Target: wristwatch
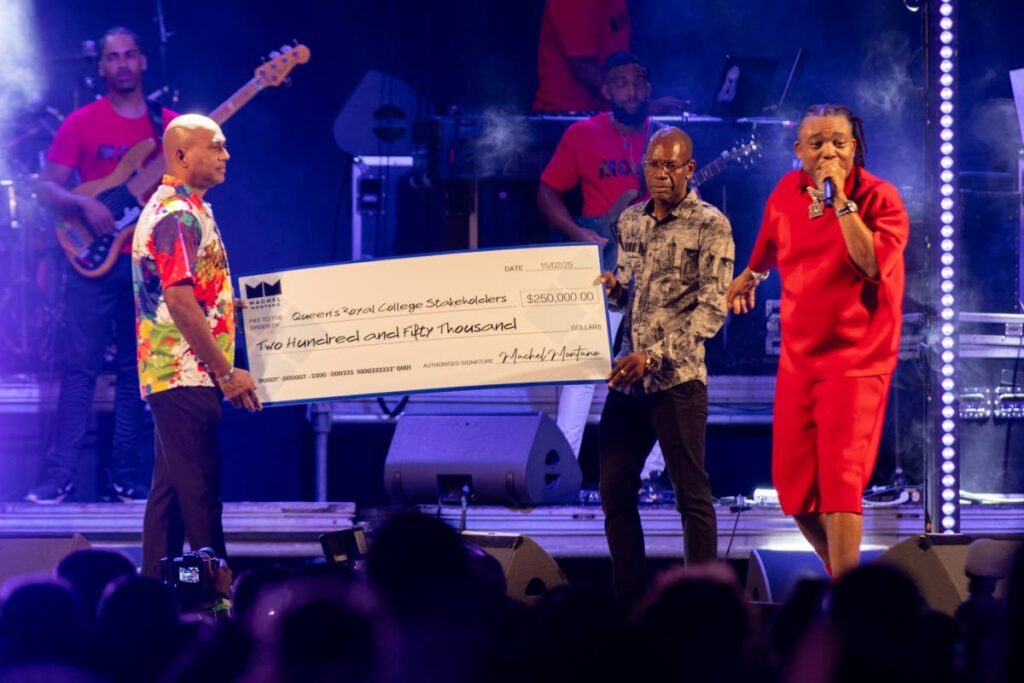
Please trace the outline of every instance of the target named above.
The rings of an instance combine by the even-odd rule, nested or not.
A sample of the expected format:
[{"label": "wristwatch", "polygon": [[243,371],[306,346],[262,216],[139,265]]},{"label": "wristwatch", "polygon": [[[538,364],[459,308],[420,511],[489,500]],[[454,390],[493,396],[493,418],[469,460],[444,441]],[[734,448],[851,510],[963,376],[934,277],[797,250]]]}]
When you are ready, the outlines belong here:
[{"label": "wristwatch", "polygon": [[651,351],[645,351],[645,361],[644,370],[649,373],[659,371],[661,364],[661,356]]},{"label": "wristwatch", "polygon": [[838,218],[849,214],[858,212],[858,206],[853,200],[849,200],[835,209],[835,214]]},{"label": "wristwatch", "polygon": [[767,279],[770,274],[770,270],[768,271],[751,271],[751,276],[755,283],[759,283]]}]

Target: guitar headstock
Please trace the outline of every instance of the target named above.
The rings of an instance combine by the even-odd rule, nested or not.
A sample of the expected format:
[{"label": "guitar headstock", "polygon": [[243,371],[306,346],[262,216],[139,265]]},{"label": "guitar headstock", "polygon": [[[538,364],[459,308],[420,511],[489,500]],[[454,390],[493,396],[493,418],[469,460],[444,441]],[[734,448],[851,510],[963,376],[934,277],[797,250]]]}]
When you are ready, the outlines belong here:
[{"label": "guitar headstock", "polygon": [[749,140],[742,142],[738,142],[731,148],[722,155],[726,160],[735,162],[746,168],[751,166],[762,157],[762,146],[757,137],[752,135]]},{"label": "guitar headstock", "polygon": [[278,51],[271,52],[268,59],[255,70],[254,78],[259,81],[262,87],[275,87],[282,84],[295,66],[307,63],[310,58],[310,51],[307,46],[300,44],[292,46],[288,45],[284,46]]}]

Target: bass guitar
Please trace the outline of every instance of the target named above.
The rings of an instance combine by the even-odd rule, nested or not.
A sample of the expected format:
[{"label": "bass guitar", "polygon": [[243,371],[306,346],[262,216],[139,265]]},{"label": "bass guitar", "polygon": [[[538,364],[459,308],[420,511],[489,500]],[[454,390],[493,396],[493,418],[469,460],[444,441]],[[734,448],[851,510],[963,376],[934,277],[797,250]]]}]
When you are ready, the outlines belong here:
[{"label": "bass guitar", "polygon": [[[129,149],[111,174],[103,178],[80,184],[72,192],[97,199],[110,208],[115,220],[115,230],[109,234],[98,234],[78,216],[65,216],[57,223],[56,234],[59,243],[74,269],[87,278],[101,278],[113,267],[124,243],[132,237],[137,220],[145,204],[159,183],[166,168],[165,160],[161,155],[146,162],[158,148],[158,141],[148,138]],[[295,66],[306,63],[310,58],[310,49],[304,45],[284,46],[256,69],[252,78],[208,115],[212,119],[221,125],[265,88],[283,84]]]}]

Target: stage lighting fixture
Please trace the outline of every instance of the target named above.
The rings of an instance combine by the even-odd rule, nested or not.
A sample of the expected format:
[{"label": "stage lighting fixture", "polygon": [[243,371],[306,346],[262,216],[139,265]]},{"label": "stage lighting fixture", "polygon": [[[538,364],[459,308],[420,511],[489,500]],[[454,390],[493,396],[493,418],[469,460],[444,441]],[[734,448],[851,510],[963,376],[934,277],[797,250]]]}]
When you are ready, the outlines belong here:
[{"label": "stage lighting fixture", "polygon": [[[960,216],[957,160],[955,154],[957,111],[957,39],[956,4],[950,1],[928,3],[929,67],[930,89],[932,93],[929,116],[930,134],[937,153],[933,154],[935,221],[938,263],[937,348],[935,369],[939,390],[935,392],[931,417],[934,428],[934,457],[930,457],[929,515],[935,532],[958,533],[960,524],[959,483],[958,420],[984,420],[995,415],[999,405],[988,388],[965,388],[958,391],[957,378],[959,327],[956,288]],[[1008,398],[1007,408],[1015,404]]]},{"label": "stage lighting fixture", "polygon": [[993,416],[997,419],[1024,419],[1024,387],[1016,387],[1000,386],[995,389],[993,403]]},{"label": "stage lighting fixture", "polygon": [[[976,420],[983,421],[993,416],[993,408],[992,391],[987,387],[968,387],[961,390],[955,399],[959,409],[959,418],[966,420]],[[947,407],[954,412],[951,405]]]}]

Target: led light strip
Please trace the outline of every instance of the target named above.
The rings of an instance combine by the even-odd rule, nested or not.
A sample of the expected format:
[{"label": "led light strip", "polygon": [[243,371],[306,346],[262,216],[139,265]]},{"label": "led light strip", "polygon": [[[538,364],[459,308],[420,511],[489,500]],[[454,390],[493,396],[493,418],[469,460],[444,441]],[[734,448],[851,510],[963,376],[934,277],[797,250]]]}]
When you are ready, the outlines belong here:
[{"label": "led light strip", "polygon": [[937,48],[936,70],[937,111],[932,114],[938,125],[938,213],[940,260],[939,274],[940,306],[941,411],[938,468],[934,475],[939,485],[932,488],[941,498],[941,518],[935,530],[945,534],[960,533],[959,460],[956,399],[957,319],[955,303],[956,243],[960,214],[955,153],[956,91],[956,10],[952,1],[941,1],[932,6],[938,12],[933,27],[933,49]]}]

